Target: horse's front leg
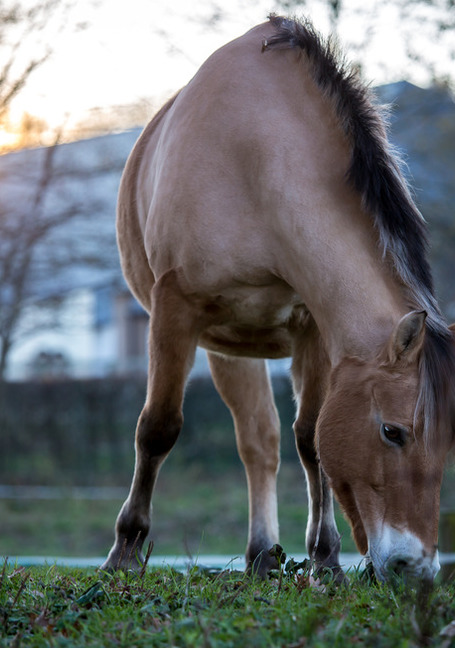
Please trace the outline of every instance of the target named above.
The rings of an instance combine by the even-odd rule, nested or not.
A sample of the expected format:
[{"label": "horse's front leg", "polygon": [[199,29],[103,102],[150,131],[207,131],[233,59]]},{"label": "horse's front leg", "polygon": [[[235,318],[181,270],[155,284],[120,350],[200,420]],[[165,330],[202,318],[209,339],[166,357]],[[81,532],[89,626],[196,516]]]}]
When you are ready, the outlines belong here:
[{"label": "horse's front leg", "polygon": [[149,531],[151,511],[151,497],[159,469],[176,441],[183,422],[182,405],[185,382],[193,361],[198,335],[199,317],[179,291],[174,272],[170,272],[162,277],[153,288],[150,327],[150,361],[146,403],[140,415],[136,429],[135,444],[136,459],[133,479],[129,494],[117,518],[115,542],[102,569],[139,568],[143,564],[142,547]]},{"label": "horse's front leg", "polygon": [[343,573],[339,561],[339,555],[341,542],[335,521],[332,492],[327,479],[321,467],[314,448],[314,424],[305,421],[304,415],[300,415],[294,426],[297,448],[306,474],[309,510],[306,533],[306,544],[309,555],[314,564],[316,574],[326,567],[330,568],[337,580],[343,580]]},{"label": "horse's front leg", "polygon": [[315,444],[315,432],[316,422],[323,399],[329,370],[328,359],[324,350],[321,339],[314,320],[308,315],[305,328],[294,340],[292,373],[294,390],[299,405],[297,418],[294,427],[297,450],[306,475],[309,510],[306,533],[306,542],[307,550],[317,572],[326,567],[331,569],[339,582],[345,578],[339,562],[339,555],[341,542],[335,521],[332,490],[318,460]]},{"label": "horse's front leg", "polygon": [[269,570],[278,567],[276,559],[268,552],[279,540],[276,482],[280,459],[280,425],[265,361],[245,358],[230,358],[208,353],[210,366],[216,388],[229,408],[234,420],[238,451],[244,465],[247,478],[249,501],[249,530],[246,554],[247,570],[264,578]]}]

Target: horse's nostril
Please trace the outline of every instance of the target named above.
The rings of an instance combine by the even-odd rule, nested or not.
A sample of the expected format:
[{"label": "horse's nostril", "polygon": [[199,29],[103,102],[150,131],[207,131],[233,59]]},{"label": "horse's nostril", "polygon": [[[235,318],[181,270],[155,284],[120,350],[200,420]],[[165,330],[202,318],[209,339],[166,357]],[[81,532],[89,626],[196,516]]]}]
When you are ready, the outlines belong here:
[{"label": "horse's nostril", "polygon": [[397,575],[402,575],[406,570],[408,568],[409,562],[405,557],[401,556],[389,560],[388,565],[388,569],[393,573]]}]

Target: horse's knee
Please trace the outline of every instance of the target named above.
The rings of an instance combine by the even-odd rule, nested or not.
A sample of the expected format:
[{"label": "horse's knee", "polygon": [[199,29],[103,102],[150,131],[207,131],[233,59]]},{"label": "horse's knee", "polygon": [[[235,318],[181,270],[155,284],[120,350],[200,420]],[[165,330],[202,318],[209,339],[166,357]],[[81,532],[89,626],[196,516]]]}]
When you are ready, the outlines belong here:
[{"label": "horse's knee", "polygon": [[150,526],[150,508],[143,511],[131,505],[131,501],[127,500],[120,511],[116,521],[116,532],[118,537],[127,538],[129,542],[136,541],[141,549],[144,541],[148,534]]},{"label": "horse's knee", "polygon": [[256,464],[260,463],[263,469],[272,472],[277,472],[280,464],[280,432],[278,424],[270,424],[270,420],[265,424],[256,421],[251,423],[252,429],[243,431],[238,436],[238,445],[240,457],[245,464]]},{"label": "horse's knee", "polygon": [[298,420],[294,423],[294,432],[297,449],[301,458],[304,463],[313,464],[313,465],[317,463],[317,456],[315,444],[315,425],[313,422]]},{"label": "horse's knee", "polygon": [[183,424],[183,415],[179,412],[154,411],[152,408],[144,408],[139,418],[136,433],[136,445],[137,451],[150,458],[153,458],[167,455],[174,445],[178,437]]}]

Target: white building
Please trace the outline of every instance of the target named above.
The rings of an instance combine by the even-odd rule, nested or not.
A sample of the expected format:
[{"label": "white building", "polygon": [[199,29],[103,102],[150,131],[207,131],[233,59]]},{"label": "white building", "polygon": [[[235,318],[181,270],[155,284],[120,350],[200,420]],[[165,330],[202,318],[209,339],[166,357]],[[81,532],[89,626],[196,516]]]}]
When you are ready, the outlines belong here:
[{"label": "white building", "polygon": [[[9,355],[6,378],[10,380],[23,380],[39,377],[45,379],[67,376],[79,378],[147,372],[147,356],[148,316],[129,292],[121,273],[116,246],[115,219],[117,192],[122,170],[128,155],[141,131],[133,130],[62,145],[56,150],[54,165],[58,177],[47,192],[45,208],[47,213],[58,213],[66,204],[75,206],[79,213],[57,228],[41,241],[33,254],[37,272],[31,275],[27,298],[18,328],[18,338]],[[2,210],[9,214],[24,213],[31,204],[45,159],[46,148],[26,150],[0,157],[0,182],[2,186]],[[58,249],[60,256],[77,243],[77,250],[72,252],[75,261],[46,264],[46,259]],[[198,349],[193,373],[207,373],[208,367],[205,352]],[[289,361],[272,363],[280,371],[289,366]],[[33,217],[31,210],[26,216],[26,222]]]}]

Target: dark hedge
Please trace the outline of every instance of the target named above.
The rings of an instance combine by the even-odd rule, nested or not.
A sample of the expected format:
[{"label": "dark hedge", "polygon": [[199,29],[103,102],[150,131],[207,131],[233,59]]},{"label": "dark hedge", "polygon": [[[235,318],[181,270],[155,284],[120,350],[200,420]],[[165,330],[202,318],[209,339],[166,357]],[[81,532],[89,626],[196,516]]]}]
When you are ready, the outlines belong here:
[{"label": "dark hedge", "polygon": [[[145,399],[145,378],[136,378],[77,381],[13,383],[3,383],[0,410],[0,484],[73,485],[129,485],[134,459],[133,443],[136,420]],[[172,454],[174,466],[188,462],[204,464],[207,470],[215,470],[221,465],[232,464],[239,461],[235,447],[233,424],[228,410],[222,402],[209,378],[197,378],[192,380],[187,388],[184,405],[184,427]],[[282,459],[296,459],[292,427],[294,408],[290,384],[286,376],[274,379],[274,390],[282,424]]]}]

